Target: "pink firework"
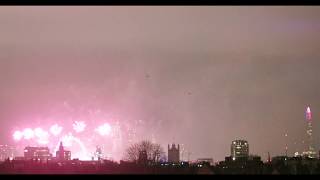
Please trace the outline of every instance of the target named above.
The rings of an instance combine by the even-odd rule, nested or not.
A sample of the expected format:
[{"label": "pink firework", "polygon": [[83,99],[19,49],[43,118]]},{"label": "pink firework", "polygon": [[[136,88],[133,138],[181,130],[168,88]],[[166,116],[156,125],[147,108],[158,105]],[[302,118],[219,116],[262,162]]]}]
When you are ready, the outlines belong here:
[{"label": "pink firework", "polygon": [[111,131],[111,126],[107,123],[106,123],[102,125],[97,128],[96,128],[95,132],[96,131],[102,136],[109,135]]},{"label": "pink firework", "polygon": [[33,138],[34,137],[34,133],[32,129],[28,128],[26,128],[25,130],[24,128],[23,135],[24,139],[27,139],[28,140]]},{"label": "pink firework", "polygon": [[23,133],[20,131],[15,131],[13,135],[13,139],[17,141],[21,140],[22,136],[23,138]]},{"label": "pink firework", "polygon": [[54,136],[58,136],[62,131],[63,128],[60,126],[56,124],[55,124],[50,127],[50,131]]},{"label": "pink firework", "polygon": [[73,129],[78,133],[84,131],[85,127],[86,127],[86,125],[84,121],[75,121],[73,124]]}]

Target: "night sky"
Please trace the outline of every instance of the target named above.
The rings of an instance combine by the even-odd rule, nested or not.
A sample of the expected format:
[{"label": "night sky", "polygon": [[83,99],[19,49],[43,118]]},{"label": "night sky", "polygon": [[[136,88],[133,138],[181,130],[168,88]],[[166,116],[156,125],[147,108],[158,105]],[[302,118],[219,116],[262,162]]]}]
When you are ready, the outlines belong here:
[{"label": "night sky", "polygon": [[[26,7],[0,7],[0,144],[8,143],[13,145],[12,132],[16,129],[32,123],[39,125],[54,121],[67,123],[69,117],[85,119],[93,111],[131,126],[132,122],[141,122],[138,129],[138,139],[152,139],[166,149],[168,143],[181,143],[192,153],[190,159],[211,157],[215,160],[222,160],[230,154],[230,142],[235,139],[248,139],[251,154],[258,154],[265,160],[269,151],[272,156],[285,154],[284,146],[287,140],[290,155],[305,148],[302,142],[306,137],[305,109],[309,104],[313,113],[314,141],[317,152],[320,147],[320,116],[320,7],[226,7],[220,6],[204,7],[111,7]],[[284,133],[289,134],[286,141]]]}]

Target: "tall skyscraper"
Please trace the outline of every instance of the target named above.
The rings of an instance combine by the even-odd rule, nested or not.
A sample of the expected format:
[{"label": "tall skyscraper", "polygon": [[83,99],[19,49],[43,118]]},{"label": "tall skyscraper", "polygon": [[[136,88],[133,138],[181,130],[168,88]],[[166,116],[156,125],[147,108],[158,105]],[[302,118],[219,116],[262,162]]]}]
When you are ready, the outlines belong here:
[{"label": "tall skyscraper", "polygon": [[303,155],[308,157],[310,158],[314,158],[316,157],[316,153],[314,149],[313,143],[312,130],[312,113],[310,107],[308,106],[305,113],[306,113],[307,130],[306,132],[307,134],[307,143],[308,141],[306,151],[302,153]]},{"label": "tall skyscraper", "polygon": [[233,142],[232,140],[231,149],[231,156],[233,160],[236,160],[238,158],[248,158],[249,156],[249,145],[247,141],[245,140],[234,140]]},{"label": "tall skyscraper", "polygon": [[179,143],[177,148],[175,145],[175,143],[174,145],[173,143],[171,149],[169,143],[168,145],[168,162],[177,163],[181,162],[180,161],[180,147]]}]

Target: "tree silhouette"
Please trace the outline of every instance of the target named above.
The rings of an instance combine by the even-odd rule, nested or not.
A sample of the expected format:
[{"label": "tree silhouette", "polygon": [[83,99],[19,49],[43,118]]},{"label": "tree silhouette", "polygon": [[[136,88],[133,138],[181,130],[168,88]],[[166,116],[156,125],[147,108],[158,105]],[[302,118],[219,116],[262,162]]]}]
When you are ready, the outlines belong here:
[{"label": "tree silhouette", "polygon": [[160,144],[152,143],[153,142],[146,140],[144,140],[138,143],[135,143],[128,147],[125,152],[125,160],[133,162],[137,162],[139,160],[139,156],[141,152],[146,152],[147,156],[147,160],[151,162],[159,162],[161,157],[164,155],[164,151]]}]

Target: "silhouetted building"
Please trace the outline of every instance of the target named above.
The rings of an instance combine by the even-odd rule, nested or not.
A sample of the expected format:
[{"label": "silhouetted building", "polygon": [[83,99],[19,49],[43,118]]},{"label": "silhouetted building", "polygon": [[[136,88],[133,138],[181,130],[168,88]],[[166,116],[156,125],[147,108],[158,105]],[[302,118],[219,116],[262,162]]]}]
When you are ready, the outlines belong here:
[{"label": "silhouetted building", "polygon": [[24,156],[25,160],[35,160],[44,161],[48,160],[52,158],[52,153],[51,155],[48,147],[31,147],[29,146],[24,149]]},{"label": "silhouetted building", "polygon": [[234,140],[233,142],[232,140],[231,149],[231,156],[233,160],[237,159],[238,158],[248,158],[249,156],[249,145],[247,141],[245,140]]},{"label": "silhouetted building", "polygon": [[168,147],[168,162],[177,163],[181,162],[180,161],[180,148],[179,143],[177,148],[174,143],[173,145],[172,143],[172,145],[171,149],[169,144]]},{"label": "silhouetted building", "polygon": [[248,156],[246,157],[244,156],[236,158],[229,156],[230,157],[225,157],[225,161],[220,162],[217,166],[221,174],[261,174],[263,171],[263,163],[260,156]]},{"label": "silhouetted building", "polygon": [[319,164],[319,160],[311,157],[305,156],[294,157],[282,156],[277,156],[272,158],[272,166],[278,173],[279,174],[318,174],[320,173]]},{"label": "silhouetted building", "polygon": [[71,151],[68,151],[64,150],[64,148],[62,142],[60,142],[59,150],[56,152],[56,156],[57,160],[62,161],[66,161],[71,160]]},{"label": "silhouetted building", "polygon": [[198,160],[197,158],[197,163],[208,163],[209,165],[213,165],[214,163],[213,159],[211,158],[199,158]]},{"label": "silhouetted building", "polygon": [[22,156],[16,156],[15,158],[14,156],[14,160],[18,161],[22,161],[26,159]]},{"label": "silhouetted building", "polygon": [[7,145],[0,145],[0,161],[4,161],[9,158],[10,159],[14,159],[15,155],[15,147]]}]

